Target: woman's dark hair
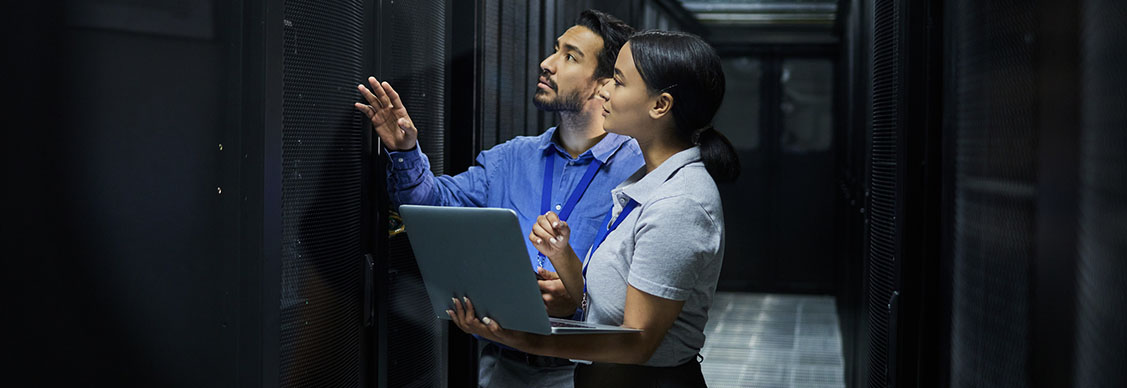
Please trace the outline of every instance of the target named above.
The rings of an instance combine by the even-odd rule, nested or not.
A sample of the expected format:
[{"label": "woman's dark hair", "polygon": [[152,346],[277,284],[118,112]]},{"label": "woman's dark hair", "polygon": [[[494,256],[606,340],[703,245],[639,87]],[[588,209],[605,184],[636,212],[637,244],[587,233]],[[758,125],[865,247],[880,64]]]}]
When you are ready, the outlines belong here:
[{"label": "woman's dark hair", "polygon": [[614,65],[621,48],[635,31],[635,29],[616,17],[595,9],[589,9],[581,12],[573,25],[586,27],[598,35],[603,39],[603,48],[597,55],[597,67],[594,74],[596,79],[613,77]]},{"label": "woman's dark hair", "polygon": [[673,96],[672,114],[679,134],[684,139],[700,146],[702,160],[713,179],[720,182],[736,180],[740,172],[738,157],[730,141],[712,126],[711,122],[723,99],[725,88],[725,78],[719,57],[711,46],[695,35],[680,32],[658,31],[643,31],[632,36],[628,41],[635,65],[649,90],[654,93],[666,92]]}]

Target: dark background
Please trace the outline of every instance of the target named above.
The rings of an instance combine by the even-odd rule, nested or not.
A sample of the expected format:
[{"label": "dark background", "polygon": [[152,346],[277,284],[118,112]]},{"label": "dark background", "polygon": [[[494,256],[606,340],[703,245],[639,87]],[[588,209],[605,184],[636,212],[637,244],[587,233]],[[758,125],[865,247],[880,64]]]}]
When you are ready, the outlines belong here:
[{"label": "dark background", "polygon": [[729,71],[729,93],[717,124],[739,147],[745,175],[723,189],[729,242],[720,290],[827,294],[836,296],[848,386],[1120,386],[1127,383],[1127,313],[1127,179],[1127,124],[1125,4],[1108,0],[1059,1],[865,0],[836,2],[834,22],[824,26],[723,27],[701,22],[678,1],[349,1],[73,0],[11,3],[4,42],[5,164],[4,235],[12,252],[3,278],[12,291],[5,359],[11,379],[43,386],[468,386],[475,378],[475,342],[430,317],[405,233],[390,235],[395,223],[384,193],[380,148],[351,103],[359,98],[354,87],[371,73],[396,84],[424,133],[419,140],[436,173],[457,173],[468,168],[477,152],[514,136],[538,134],[555,120],[528,103],[536,65],[580,9],[601,8],[641,28],[679,29],[700,34],[717,46]]}]

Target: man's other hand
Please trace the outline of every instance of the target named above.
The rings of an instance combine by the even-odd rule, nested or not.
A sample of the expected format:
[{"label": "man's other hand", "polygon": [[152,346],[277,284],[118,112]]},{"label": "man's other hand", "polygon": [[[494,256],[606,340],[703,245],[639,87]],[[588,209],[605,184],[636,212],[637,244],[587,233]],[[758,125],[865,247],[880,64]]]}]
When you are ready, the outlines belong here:
[{"label": "man's other hand", "polygon": [[557,273],[549,271],[543,268],[539,268],[537,274],[538,282],[547,311],[548,315],[553,317],[570,318],[575,314],[576,310],[579,306],[579,302],[571,298],[559,277]]}]

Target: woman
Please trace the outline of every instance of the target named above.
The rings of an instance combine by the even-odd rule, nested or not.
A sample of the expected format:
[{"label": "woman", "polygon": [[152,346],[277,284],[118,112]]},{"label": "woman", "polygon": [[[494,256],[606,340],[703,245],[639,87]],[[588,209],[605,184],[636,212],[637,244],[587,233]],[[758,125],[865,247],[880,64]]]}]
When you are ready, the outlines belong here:
[{"label": "woman", "polygon": [[529,236],[535,246],[551,260],[571,297],[585,302],[586,321],[642,329],[641,333],[556,336],[544,336],[505,330],[500,322],[474,316],[472,301],[456,301],[449,313],[460,329],[529,353],[593,361],[575,368],[575,386],[705,386],[697,355],[704,342],[703,331],[721,267],[724,242],[723,214],[715,180],[732,180],[740,173],[732,145],[709,124],[723,99],[725,81],[718,55],[709,45],[694,35],[674,32],[650,31],[634,35],[622,48],[615,65],[614,82],[602,87],[606,131],[636,138],[643,153],[645,166],[611,192],[614,204],[585,263],[568,247],[569,227],[552,212],[539,217]]}]

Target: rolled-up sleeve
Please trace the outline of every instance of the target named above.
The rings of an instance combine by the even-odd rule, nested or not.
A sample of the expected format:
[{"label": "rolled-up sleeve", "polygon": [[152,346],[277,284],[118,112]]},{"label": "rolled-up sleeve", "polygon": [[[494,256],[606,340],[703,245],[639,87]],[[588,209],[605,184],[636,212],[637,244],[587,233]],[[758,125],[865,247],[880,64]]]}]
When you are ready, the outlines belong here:
[{"label": "rolled-up sleeve", "polygon": [[686,300],[697,285],[698,277],[711,261],[719,257],[721,246],[721,230],[717,223],[699,203],[685,196],[676,196],[657,200],[643,208],[635,227],[635,239],[634,253],[629,268],[628,284],[648,294],[671,300]]}]

